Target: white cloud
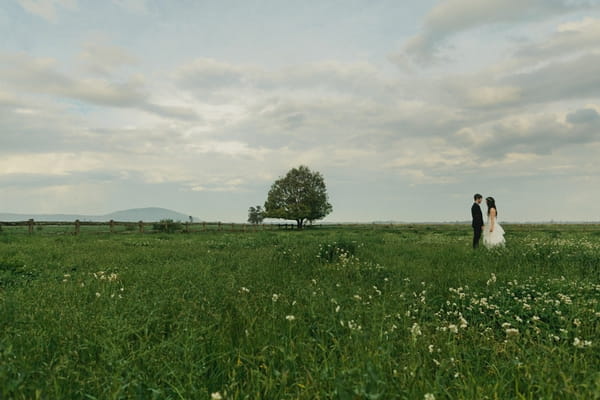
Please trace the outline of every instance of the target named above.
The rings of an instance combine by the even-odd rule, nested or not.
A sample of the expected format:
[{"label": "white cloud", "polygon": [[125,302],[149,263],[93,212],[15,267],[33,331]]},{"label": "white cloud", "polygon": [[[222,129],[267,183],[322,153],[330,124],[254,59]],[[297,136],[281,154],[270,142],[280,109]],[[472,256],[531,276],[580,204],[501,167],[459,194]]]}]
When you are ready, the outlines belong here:
[{"label": "white cloud", "polygon": [[77,6],[77,0],[18,0],[18,2],[25,11],[38,16],[50,22],[54,23],[58,22],[58,9],[63,8],[74,10]]},{"label": "white cloud", "polygon": [[424,18],[422,31],[408,40],[405,44],[402,53],[394,55],[392,59],[400,63],[410,61],[423,66],[435,61],[440,49],[453,35],[486,25],[531,21],[579,9],[591,8],[588,2],[582,1],[550,0],[488,0],[484,1],[474,0],[445,0],[437,3]]},{"label": "white cloud", "polygon": [[550,62],[556,59],[561,59],[600,50],[600,19],[589,17],[584,17],[583,19],[566,22],[558,25],[555,32],[542,40],[524,44],[517,49],[516,56],[506,68],[510,68],[529,67]]},{"label": "white cloud", "polygon": [[144,14],[148,12],[148,4],[147,0],[111,0],[114,4],[132,13],[137,14]]},{"label": "white cloud", "polygon": [[165,117],[185,119],[197,119],[196,113],[187,107],[180,105],[166,105],[158,104],[152,101],[143,75],[139,74],[127,77],[124,81],[116,81],[106,78],[73,77],[64,73],[59,70],[56,60],[49,58],[38,58],[23,54],[0,54],[0,76],[6,85],[16,91],[23,91],[33,94],[45,94],[88,102],[90,105],[137,109]]},{"label": "white cloud", "polygon": [[478,107],[481,106],[486,107],[500,105],[509,103],[513,103],[519,100],[521,96],[521,89],[517,87],[503,86],[505,87],[495,87],[486,86],[482,87],[476,87],[468,89],[467,96],[469,105]]},{"label": "white cloud", "polygon": [[77,154],[69,153],[21,153],[13,155],[4,155],[0,160],[0,175],[32,174],[53,175],[67,175],[72,172],[79,171],[90,171],[102,168],[106,161],[106,154],[81,153]]},{"label": "white cloud", "polygon": [[200,91],[234,86],[239,87],[245,75],[251,73],[246,68],[219,61],[213,59],[201,58],[193,61],[181,67],[176,71],[175,78],[184,88]]},{"label": "white cloud", "polygon": [[110,44],[101,39],[91,39],[84,43],[83,50],[79,57],[82,63],[85,65],[86,69],[96,74],[107,76],[111,76],[115,71],[124,66],[133,65],[137,64],[137,58],[126,49],[122,47]]}]

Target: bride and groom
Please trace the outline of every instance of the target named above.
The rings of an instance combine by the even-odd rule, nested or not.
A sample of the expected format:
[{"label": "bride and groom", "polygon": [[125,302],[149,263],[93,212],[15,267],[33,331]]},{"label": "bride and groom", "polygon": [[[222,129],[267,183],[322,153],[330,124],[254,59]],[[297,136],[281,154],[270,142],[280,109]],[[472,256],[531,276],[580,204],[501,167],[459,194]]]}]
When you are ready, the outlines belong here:
[{"label": "bride and groom", "polygon": [[505,245],[504,231],[501,225],[497,222],[498,212],[495,203],[495,199],[492,197],[486,197],[487,208],[487,224],[484,224],[483,217],[480,205],[483,198],[481,194],[474,194],[474,202],[471,209],[472,219],[472,226],[474,230],[473,243],[473,248],[478,248],[480,240],[483,234],[483,244],[488,248],[489,248]]}]

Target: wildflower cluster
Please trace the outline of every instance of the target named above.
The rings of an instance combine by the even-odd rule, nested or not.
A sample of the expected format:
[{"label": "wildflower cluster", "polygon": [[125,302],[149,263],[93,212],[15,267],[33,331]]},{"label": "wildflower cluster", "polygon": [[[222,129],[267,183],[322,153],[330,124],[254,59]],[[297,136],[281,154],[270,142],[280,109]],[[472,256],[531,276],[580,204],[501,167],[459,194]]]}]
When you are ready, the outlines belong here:
[{"label": "wildflower cluster", "polygon": [[439,330],[458,333],[459,329],[468,329],[470,320],[479,334],[493,338],[496,331],[497,337],[516,338],[524,335],[539,340],[548,340],[552,342],[567,341],[571,340],[574,346],[580,348],[588,347],[594,344],[589,340],[581,339],[578,335],[585,330],[586,321],[590,323],[597,319],[597,312],[598,303],[595,297],[600,290],[600,285],[595,284],[569,281],[563,278],[546,280],[531,277],[524,282],[511,280],[503,284],[497,282],[497,277],[493,274],[487,282],[487,292],[470,291],[468,286],[449,289],[450,297],[434,315],[441,321]]}]

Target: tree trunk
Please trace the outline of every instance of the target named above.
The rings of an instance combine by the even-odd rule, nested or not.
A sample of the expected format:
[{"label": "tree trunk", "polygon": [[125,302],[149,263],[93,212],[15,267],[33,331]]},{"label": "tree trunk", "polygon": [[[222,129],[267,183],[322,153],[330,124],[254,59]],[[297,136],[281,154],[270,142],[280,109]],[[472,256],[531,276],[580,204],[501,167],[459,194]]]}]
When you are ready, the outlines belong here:
[{"label": "tree trunk", "polygon": [[297,226],[298,230],[301,230],[303,227],[303,219],[298,219],[296,220],[297,222]]}]

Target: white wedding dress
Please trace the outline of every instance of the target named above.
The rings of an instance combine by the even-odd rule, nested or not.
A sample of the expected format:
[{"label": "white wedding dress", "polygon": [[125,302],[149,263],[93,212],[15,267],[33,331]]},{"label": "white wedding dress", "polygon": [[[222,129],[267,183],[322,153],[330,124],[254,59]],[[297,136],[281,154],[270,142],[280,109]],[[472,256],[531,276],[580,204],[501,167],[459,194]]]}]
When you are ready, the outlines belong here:
[{"label": "white wedding dress", "polygon": [[494,228],[493,232],[490,232],[489,217],[488,220],[483,228],[483,243],[486,248],[492,248],[500,246],[504,246],[505,244],[504,234],[505,232],[501,225],[496,220],[494,224]]}]

